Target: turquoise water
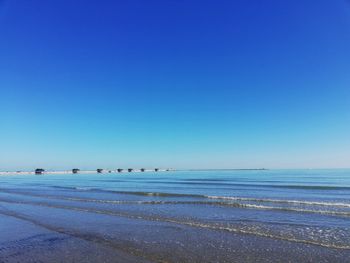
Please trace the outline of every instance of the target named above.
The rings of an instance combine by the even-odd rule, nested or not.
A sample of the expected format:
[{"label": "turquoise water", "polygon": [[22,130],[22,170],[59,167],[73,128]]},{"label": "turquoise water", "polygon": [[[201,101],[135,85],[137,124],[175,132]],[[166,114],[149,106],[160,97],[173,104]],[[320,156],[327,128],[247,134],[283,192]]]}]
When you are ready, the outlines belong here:
[{"label": "turquoise water", "polygon": [[[111,228],[104,227],[115,224],[115,217],[124,219],[122,225],[128,225],[135,221],[145,224],[154,224],[167,235],[164,224],[174,227],[196,229],[190,231],[207,231],[205,243],[215,239],[231,239],[230,235],[240,235],[252,238],[262,238],[271,241],[284,242],[293,246],[311,246],[319,250],[328,249],[338,255],[348,257],[350,249],[350,170],[215,170],[210,171],[190,171],[100,174],[24,175],[4,176],[0,177],[0,213],[36,222],[42,220],[65,230],[67,218],[72,225],[77,221],[91,228],[89,232],[110,234]],[[137,247],[144,247],[139,243],[151,237],[141,234],[145,229],[133,226],[133,230],[127,236],[138,236],[138,241],[127,241]],[[217,250],[211,254],[229,261],[231,254],[216,254]],[[180,243],[190,247],[192,243],[181,239]],[[113,217],[113,220],[101,219],[101,215]],[[182,231],[171,234],[175,237],[179,234],[179,241]],[[158,236],[151,242],[157,242],[162,238]],[[163,249],[152,254],[163,254]],[[144,254],[148,253],[150,248],[144,248]],[[180,248],[173,244],[174,251]],[[82,223],[90,217],[91,221]],[[50,219],[49,214],[56,216]],[[130,249],[130,245],[122,246]],[[182,256],[189,252],[181,252]],[[217,237],[218,233],[225,236]],[[119,234],[119,238],[126,234]],[[232,243],[228,248],[232,249]]]}]

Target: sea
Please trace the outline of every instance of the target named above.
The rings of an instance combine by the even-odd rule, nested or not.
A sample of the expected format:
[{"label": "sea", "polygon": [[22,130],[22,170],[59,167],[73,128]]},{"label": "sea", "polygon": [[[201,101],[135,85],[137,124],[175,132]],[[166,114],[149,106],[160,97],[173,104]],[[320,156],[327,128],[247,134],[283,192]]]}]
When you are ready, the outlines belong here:
[{"label": "sea", "polygon": [[341,169],[273,170],[191,170],[160,172],[133,172],[129,173],[16,175],[0,176],[0,262],[350,262],[350,169]]}]

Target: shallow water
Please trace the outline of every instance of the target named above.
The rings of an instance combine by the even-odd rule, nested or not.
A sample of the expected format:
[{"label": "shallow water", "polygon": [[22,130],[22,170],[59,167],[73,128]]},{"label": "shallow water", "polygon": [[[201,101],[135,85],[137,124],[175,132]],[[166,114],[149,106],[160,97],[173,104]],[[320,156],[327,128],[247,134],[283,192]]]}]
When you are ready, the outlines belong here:
[{"label": "shallow water", "polygon": [[350,258],[350,170],[222,170],[218,171],[190,171],[107,174],[19,175],[0,177],[0,227],[19,224],[17,234],[9,235],[3,229],[0,239],[0,262],[24,262],[28,255],[42,261],[62,262],[62,254],[56,251],[66,251],[65,262],[87,261],[86,254],[92,262],[194,262],[348,262]]}]

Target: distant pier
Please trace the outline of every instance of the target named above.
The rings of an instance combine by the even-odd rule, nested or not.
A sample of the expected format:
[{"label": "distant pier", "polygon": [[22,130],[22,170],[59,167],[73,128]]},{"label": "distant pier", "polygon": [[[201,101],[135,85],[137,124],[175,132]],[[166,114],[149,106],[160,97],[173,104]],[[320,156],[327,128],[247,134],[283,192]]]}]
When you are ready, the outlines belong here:
[{"label": "distant pier", "polygon": [[74,168],[70,170],[64,170],[60,171],[56,170],[47,170],[43,168],[38,168],[33,171],[3,171],[5,172],[0,171],[0,175],[13,175],[26,174],[30,175],[31,174],[35,175],[52,174],[101,174],[112,173],[110,174],[117,173],[135,173],[156,172],[162,172],[175,171],[175,169],[163,168],[165,169],[157,168],[122,168],[112,169],[98,168],[95,170],[82,170],[78,168]]}]

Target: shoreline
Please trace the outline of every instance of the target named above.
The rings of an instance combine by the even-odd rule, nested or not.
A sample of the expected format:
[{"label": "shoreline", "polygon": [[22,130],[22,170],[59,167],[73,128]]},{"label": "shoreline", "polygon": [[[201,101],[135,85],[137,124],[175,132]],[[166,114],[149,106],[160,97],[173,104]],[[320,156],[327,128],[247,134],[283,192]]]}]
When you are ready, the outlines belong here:
[{"label": "shoreline", "polygon": [[[78,169],[66,170],[53,169],[42,176],[26,175],[0,176],[1,185],[0,198],[0,261],[13,262],[26,262],[30,259],[42,262],[128,262],[132,263],[157,262],[181,262],[185,263],[200,262],[284,262],[291,258],[296,262],[347,262],[350,257],[350,234],[347,220],[350,216],[350,178],[348,172],[334,171],[324,173],[292,172],[293,182],[285,172],[266,171],[264,177],[258,172],[219,172],[197,173],[180,171],[142,174],[141,169],[134,169],[135,174],[114,174],[97,174],[97,170],[83,169],[92,174],[70,174]],[[53,175],[62,172],[66,174]]]}]

